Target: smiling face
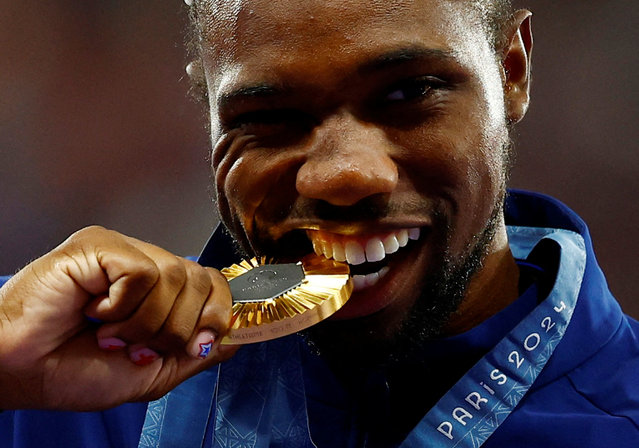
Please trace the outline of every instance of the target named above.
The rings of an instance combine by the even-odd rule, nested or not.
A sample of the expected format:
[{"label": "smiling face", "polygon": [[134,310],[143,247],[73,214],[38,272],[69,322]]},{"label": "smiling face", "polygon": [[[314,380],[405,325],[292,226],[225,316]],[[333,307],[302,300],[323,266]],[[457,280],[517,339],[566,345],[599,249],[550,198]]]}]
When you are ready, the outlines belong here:
[{"label": "smiling face", "polygon": [[[428,279],[464,266],[473,252],[489,266],[491,257],[503,256],[506,244],[501,208],[505,187],[508,135],[502,71],[480,19],[461,1],[428,0],[414,1],[322,0],[295,2],[280,0],[238,0],[231,2],[204,2],[198,6],[201,30],[200,51],[210,104],[216,194],[221,218],[249,254],[267,254],[283,260],[295,259],[312,250],[352,265],[356,292],[334,319],[374,316],[385,323],[380,333],[392,333],[413,306]],[[495,272],[474,275],[494,283]]]}]

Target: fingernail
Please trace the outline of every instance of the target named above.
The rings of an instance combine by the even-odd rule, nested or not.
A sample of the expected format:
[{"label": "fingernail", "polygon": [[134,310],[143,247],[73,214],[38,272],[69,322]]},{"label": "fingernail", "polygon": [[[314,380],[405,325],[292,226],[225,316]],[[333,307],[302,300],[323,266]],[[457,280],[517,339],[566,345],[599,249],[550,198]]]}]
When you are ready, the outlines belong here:
[{"label": "fingernail", "polygon": [[123,349],[127,344],[122,340],[118,338],[112,337],[107,338],[98,338],[98,345],[101,349],[109,351],[117,351]]},{"label": "fingernail", "polygon": [[208,330],[204,330],[198,334],[194,341],[192,353],[195,357],[202,359],[206,359],[211,352],[213,345],[215,341],[216,337],[214,333]]},{"label": "fingernail", "polygon": [[135,350],[135,348],[130,352],[129,356],[133,363],[139,366],[145,366],[152,363],[160,357],[158,353],[146,347],[142,347]]}]

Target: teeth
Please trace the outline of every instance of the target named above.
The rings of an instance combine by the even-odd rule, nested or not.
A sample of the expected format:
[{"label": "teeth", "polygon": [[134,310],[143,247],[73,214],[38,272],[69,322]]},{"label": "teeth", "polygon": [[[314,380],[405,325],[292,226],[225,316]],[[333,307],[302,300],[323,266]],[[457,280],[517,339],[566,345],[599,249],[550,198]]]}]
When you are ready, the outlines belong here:
[{"label": "teeth", "polygon": [[342,262],[346,261],[346,257],[345,250],[343,245],[337,242],[333,242],[332,247],[333,254],[333,258],[337,261]]},{"label": "teeth", "polygon": [[375,262],[380,261],[384,259],[386,254],[384,246],[380,238],[375,237],[369,240],[366,245],[366,260],[370,262]]},{"label": "teeth", "polygon": [[332,243],[328,242],[325,242],[323,245],[323,251],[326,258],[333,258],[333,252]]},{"label": "teeth", "polygon": [[387,254],[391,254],[396,252],[399,248],[399,243],[395,234],[390,234],[389,236],[384,239],[383,243],[386,255]]},{"label": "teeth", "polygon": [[352,277],[353,285],[353,290],[356,291],[363,289],[367,287],[366,281],[366,277],[362,275],[356,275]]},{"label": "teeth", "polygon": [[[392,254],[408,244],[409,240],[419,240],[421,232],[419,228],[412,228],[410,229],[403,229],[393,232],[382,238],[378,236],[372,237],[363,245],[357,240],[346,237],[339,237],[335,238],[320,236],[315,232],[309,232],[315,253],[341,262],[345,261],[352,265],[358,265],[367,262],[375,262],[383,260],[388,254]],[[373,281],[372,277],[368,281]]]},{"label": "teeth", "polygon": [[366,260],[366,256],[364,250],[360,244],[356,242],[351,240],[346,243],[345,248],[345,252],[346,260],[349,264],[354,265],[358,265],[364,263]]},{"label": "teeth", "polygon": [[373,286],[382,278],[389,272],[389,267],[385,266],[377,272],[365,275],[356,275],[352,277],[353,283],[353,287],[355,291],[363,289],[369,287]]},{"label": "teeth", "polygon": [[397,239],[400,247],[405,247],[408,242],[408,231],[404,229],[397,233]]},{"label": "teeth", "polygon": [[318,242],[314,240],[313,239],[312,243],[314,251],[318,256],[323,255],[323,252],[321,247],[321,243]]},{"label": "teeth", "polygon": [[365,275],[366,285],[368,286],[372,286],[376,284],[379,279],[379,273],[377,272],[373,272],[375,273],[372,273]]}]

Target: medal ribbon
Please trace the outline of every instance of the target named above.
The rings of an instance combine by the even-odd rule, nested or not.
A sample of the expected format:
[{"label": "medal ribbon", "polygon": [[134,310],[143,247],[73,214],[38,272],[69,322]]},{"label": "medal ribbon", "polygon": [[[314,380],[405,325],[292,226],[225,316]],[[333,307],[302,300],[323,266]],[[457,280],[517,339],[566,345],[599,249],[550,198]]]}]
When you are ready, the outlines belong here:
[{"label": "medal ribbon", "polygon": [[562,339],[569,324],[576,305],[585,267],[586,256],[583,238],[578,234],[563,230],[552,231],[549,235],[547,229],[509,227],[509,237],[513,240],[522,241],[515,236],[528,236],[523,241],[530,244],[510,246],[515,258],[525,258],[533,247],[530,243],[539,241],[538,235],[556,241],[561,247],[561,258],[554,288],[546,299],[540,304],[482,359],[464,375],[426,415],[399,447],[406,448],[427,446],[434,448],[479,448],[510,414],[530,388]]},{"label": "medal ribbon", "polygon": [[[295,335],[242,348],[232,360],[221,365],[219,371],[211,370],[191,378],[162,398],[149,404],[140,442],[139,448],[202,448],[206,436],[207,423],[214,408],[215,416],[214,448],[260,448],[284,446],[314,447],[308,427],[302,368],[299,361],[298,340]],[[486,355],[459,380],[426,415],[402,443],[399,448],[425,447],[440,448],[479,448],[508,416],[528,391],[548,361],[564,335],[575,308],[585,268],[586,254],[583,238],[578,234],[565,230],[522,227],[508,227],[511,250],[515,258],[524,259],[541,239],[549,239],[558,243],[561,248],[559,268],[554,287],[547,299],[540,304]]]}]

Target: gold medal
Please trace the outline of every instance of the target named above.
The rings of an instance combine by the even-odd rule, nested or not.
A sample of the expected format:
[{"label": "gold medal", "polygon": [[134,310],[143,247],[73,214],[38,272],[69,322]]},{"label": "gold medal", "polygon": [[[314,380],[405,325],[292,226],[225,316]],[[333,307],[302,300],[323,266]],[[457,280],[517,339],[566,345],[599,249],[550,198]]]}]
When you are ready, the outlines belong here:
[{"label": "gold medal", "polygon": [[222,274],[228,279],[233,299],[233,316],[229,331],[223,339],[221,344],[244,344],[265,341],[288,335],[309,327],[327,318],[343,306],[350,296],[353,288],[349,273],[349,265],[312,254],[305,257],[301,262],[285,264],[269,264],[265,258],[248,260],[221,270]]}]

